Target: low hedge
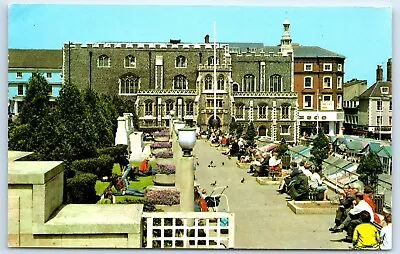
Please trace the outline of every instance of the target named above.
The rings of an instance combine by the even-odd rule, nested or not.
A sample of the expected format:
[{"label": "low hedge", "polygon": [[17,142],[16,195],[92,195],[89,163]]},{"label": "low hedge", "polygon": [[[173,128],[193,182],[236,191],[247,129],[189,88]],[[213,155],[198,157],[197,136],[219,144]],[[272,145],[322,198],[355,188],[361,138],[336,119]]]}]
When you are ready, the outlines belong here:
[{"label": "low hedge", "polygon": [[71,165],[71,169],[76,172],[81,171],[79,172],[84,172],[91,173],[97,175],[98,179],[99,179],[104,176],[111,176],[112,174],[112,170],[114,163],[114,158],[113,158],[108,155],[102,154],[104,155],[101,155],[97,158],[93,158],[73,161]]},{"label": "low hedge", "polygon": [[121,155],[128,154],[128,149],[127,151],[128,146],[126,145],[124,145],[120,144],[122,145],[117,145],[112,147],[108,147],[100,149],[97,151],[99,155],[109,155],[110,157],[115,159],[116,158]]},{"label": "low hedge", "polygon": [[72,178],[67,179],[66,186],[66,192],[67,196],[66,201],[67,203],[82,204],[93,204],[97,202],[100,198],[96,193],[95,187],[97,178],[96,174],[81,172],[76,172],[76,175]]}]

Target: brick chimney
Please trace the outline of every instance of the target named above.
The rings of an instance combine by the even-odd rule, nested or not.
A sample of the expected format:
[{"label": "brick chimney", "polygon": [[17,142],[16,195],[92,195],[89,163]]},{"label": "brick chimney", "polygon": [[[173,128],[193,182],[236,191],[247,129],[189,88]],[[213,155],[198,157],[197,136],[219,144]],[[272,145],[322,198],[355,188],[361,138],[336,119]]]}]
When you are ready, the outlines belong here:
[{"label": "brick chimney", "polygon": [[207,34],[204,39],[205,41],[205,43],[209,43],[209,35]]},{"label": "brick chimney", "polygon": [[387,81],[390,81],[391,83],[392,79],[392,58],[389,58],[387,62]]},{"label": "brick chimney", "polygon": [[376,82],[378,82],[382,81],[383,77],[383,70],[381,65],[377,65],[376,74]]}]

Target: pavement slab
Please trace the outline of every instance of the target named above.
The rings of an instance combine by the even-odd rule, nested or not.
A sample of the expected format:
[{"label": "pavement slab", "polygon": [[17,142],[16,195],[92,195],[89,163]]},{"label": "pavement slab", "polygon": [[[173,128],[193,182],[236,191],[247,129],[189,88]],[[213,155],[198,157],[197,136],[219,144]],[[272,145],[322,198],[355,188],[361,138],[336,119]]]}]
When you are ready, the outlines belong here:
[{"label": "pavement slab", "polygon": [[[246,170],[236,167],[237,159],[232,156],[231,160],[215,147],[211,147],[208,141],[198,139],[193,152],[199,164],[196,171],[196,182],[210,194],[214,187],[209,185],[215,181],[217,186],[228,186],[224,193],[228,197],[229,209],[222,199],[219,209],[225,208],[230,212],[235,213],[235,248],[240,249],[287,249],[348,250],[351,244],[339,241],[345,237],[345,233],[332,234],[328,229],[333,226],[334,214],[294,214],[287,205],[286,194],[280,194],[276,193],[277,186],[271,185],[261,185],[256,182],[256,177],[252,177]],[[208,167],[211,160],[216,167]],[[244,183],[240,182],[244,177]]]}]

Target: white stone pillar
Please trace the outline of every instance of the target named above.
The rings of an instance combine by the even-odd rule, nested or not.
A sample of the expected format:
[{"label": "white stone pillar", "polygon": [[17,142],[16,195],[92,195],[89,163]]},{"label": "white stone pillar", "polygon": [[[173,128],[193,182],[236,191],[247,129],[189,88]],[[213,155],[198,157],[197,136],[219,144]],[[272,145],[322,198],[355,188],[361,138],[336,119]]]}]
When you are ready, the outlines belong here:
[{"label": "white stone pillar", "polygon": [[123,117],[118,117],[117,122],[118,120],[118,125],[115,140],[115,145],[121,144],[128,145],[128,139],[126,127],[126,122],[125,124],[126,119]]},{"label": "white stone pillar", "polygon": [[142,156],[143,158],[142,154],[144,146],[143,139],[143,132],[133,132],[129,135],[129,139],[131,152],[129,160],[132,161],[139,161],[143,159]]},{"label": "white stone pillar", "polygon": [[[180,212],[194,212],[194,158],[191,154],[189,155],[185,155],[180,158],[180,164],[182,171],[180,172],[181,176],[180,175],[181,180],[180,187]],[[193,220],[188,220],[188,225],[193,225]]]}]

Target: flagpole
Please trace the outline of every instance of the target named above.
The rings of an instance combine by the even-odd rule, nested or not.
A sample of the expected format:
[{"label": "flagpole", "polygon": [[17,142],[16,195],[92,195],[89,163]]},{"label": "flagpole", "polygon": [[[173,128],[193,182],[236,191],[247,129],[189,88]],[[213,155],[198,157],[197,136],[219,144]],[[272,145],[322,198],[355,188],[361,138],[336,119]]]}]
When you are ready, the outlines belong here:
[{"label": "flagpole", "polygon": [[216,24],[214,20],[214,62],[214,83],[213,87],[214,93],[214,124],[215,126],[213,127],[217,127],[216,124],[216,91],[216,60],[217,62],[216,53]]}]

